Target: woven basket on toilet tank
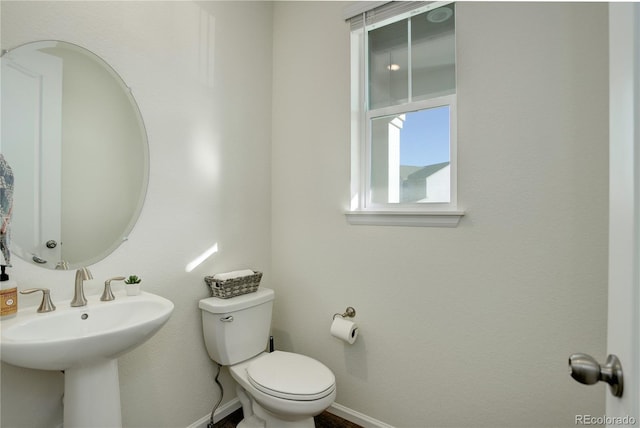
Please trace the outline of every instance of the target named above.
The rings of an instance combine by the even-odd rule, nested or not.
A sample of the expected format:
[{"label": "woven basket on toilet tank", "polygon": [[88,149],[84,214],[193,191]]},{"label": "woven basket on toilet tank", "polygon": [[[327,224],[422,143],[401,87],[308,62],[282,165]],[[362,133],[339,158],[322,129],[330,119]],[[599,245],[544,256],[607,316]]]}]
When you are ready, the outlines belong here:
[{"label": "woven basket on toilet tank", "polygon": [[262,272],[254,271],[254,274],[246,276],[224,280],[217,279],[212,276],[206,276],[204,279],[209,288],[211,296],[225,299],[257,291],[262,277]]}]

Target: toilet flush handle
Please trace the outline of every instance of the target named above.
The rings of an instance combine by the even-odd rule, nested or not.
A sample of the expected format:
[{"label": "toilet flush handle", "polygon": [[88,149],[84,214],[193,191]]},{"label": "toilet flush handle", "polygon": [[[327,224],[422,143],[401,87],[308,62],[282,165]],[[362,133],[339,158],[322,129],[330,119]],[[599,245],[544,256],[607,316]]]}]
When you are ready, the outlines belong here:
[{"label": "toilet flush handle", "polygon": [[220,321],[225,322],[232,322],[234,320],[233,316],[229,315],[230,316],[222,317],[221,316]]}]

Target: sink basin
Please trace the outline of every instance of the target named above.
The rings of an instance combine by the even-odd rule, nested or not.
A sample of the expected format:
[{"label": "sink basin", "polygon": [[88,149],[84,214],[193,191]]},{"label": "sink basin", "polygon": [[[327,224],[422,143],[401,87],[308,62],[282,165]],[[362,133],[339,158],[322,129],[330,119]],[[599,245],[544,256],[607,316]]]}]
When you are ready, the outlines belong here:
[{"label": "sink basin", "polygon": [[38,314],[33,307],[21,310],[15,318],[2,322],[1,333],[1,360],[22,367],[46,370],[63,370],[100,359],[109,359],[116,358],[133,349],[154,335],[168,320],[173,310],[174,304],[165,298],[149,293],[143,293],[137,296],[120,296],[116,300],[108,302],[91,302],[85,307],[70,307],[68,302],[57,303],[57,309],[53,312]]},{"label": "sink basin", "polygon": [[168,320],[174,308],[174,304],[165,298],[144,292],[137,296],[116,295],[116,301],[102,302],[96,297],[83,307],[70,307],[70,301],[56,302],[57,308],[54,312],[38,314],[35,307],[21,309],[15,318],[1,322],[0,354],[2,361],[21,367],[45,370],[65,370],[64,428],[121,427],[121,409],[117,358],[140,345],[153,336]]}]

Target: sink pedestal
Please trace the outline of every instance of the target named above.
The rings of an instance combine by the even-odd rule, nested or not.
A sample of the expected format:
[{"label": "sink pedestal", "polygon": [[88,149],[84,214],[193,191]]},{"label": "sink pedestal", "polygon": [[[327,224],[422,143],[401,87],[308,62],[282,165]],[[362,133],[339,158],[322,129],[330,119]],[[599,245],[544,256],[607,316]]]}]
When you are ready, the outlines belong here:
[{"label": "sink pedestal", "polygon": [[117,359],[104,359],[94,363],[74,367],[65,370],[64,403],[63,419],[65,428],[118,428],[122,426],[119,381]]}]

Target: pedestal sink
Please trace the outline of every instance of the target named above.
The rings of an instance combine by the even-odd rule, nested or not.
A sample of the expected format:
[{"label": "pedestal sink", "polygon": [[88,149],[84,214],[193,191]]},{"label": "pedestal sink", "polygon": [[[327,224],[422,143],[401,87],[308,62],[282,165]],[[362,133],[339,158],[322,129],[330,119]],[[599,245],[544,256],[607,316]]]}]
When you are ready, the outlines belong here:
[{"label": "pedestal sink", "polygon": [[100,302],[96,296],[85,307],[70,307],[69,302],[55,302],[58,308],[53,312],[38,314],[35,307],[20,310],[15,318],[1,322],[0,354],[2,361],[21,367],[44,370],[65,370],[64,428],[122,427],[117,358],[148,340],[167,322],[174,308],[173,303],[165,298],[144,292],[137,296],[116,295],[116,301]]}]

